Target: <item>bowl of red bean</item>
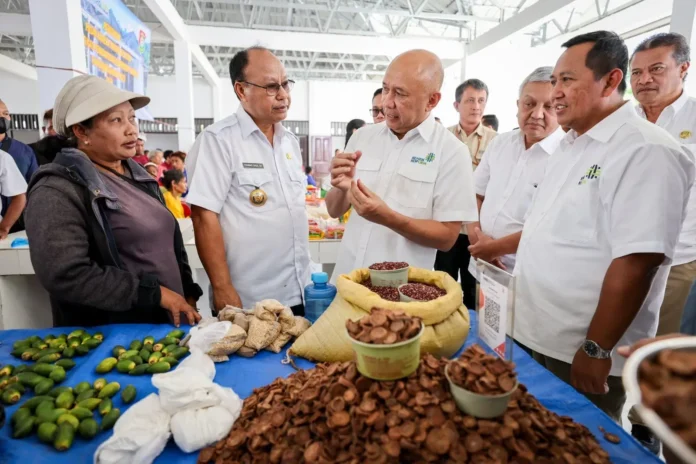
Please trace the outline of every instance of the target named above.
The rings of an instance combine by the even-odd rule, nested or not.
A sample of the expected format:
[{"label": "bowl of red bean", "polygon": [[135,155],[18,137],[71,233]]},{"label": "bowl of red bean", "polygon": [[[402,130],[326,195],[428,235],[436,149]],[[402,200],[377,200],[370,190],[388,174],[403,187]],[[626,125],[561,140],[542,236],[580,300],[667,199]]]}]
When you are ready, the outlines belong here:
[{"label": "bowl of red bean", "polygon": [[377,287],[391,287],[396,288],[408,282],[409,263],[404,262],[383,262],[372,264],[369,268],[370,277],[372,286]]},{"label": "bowl of red bean", "polygon": [[446,291],[434,285],[430,284],[414,282],[409,282],[398,287],[399,298],[401,302],[425,302],[434,300],[446,294]]}]

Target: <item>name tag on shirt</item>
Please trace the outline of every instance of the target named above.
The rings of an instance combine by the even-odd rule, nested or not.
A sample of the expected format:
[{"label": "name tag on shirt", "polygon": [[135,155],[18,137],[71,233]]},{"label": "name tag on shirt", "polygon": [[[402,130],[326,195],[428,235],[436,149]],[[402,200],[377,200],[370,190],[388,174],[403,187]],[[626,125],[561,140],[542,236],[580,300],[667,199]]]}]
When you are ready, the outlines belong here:
[{"label": "name tag on shirt", "polygon": [[264,167],[263,163],[248,163],[244,162],[243,164],[243,168],[248,169],[263,169]]}]

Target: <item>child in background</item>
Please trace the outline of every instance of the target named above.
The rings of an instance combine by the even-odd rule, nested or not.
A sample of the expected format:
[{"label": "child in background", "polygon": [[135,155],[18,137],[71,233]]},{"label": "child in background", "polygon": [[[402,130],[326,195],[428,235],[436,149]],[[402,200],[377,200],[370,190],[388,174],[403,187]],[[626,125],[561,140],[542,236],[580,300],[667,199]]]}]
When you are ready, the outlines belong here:
[{"label": "child in background", "polygon": [[157,175],[158,171],[158,167],[155,163],[151,162],[149,162],[144,165],[144,167],[146,170],[153,178],[157,180],[158,179]]},{"label": "child in background", "polygon": [[166,205],[175,218],[180,219],[186,218],[184,208],[180,197],[187,191],[187,183],[181,170],[173,169],[165,172],[161,180],[161,182],[165,189],[163,193]]}]

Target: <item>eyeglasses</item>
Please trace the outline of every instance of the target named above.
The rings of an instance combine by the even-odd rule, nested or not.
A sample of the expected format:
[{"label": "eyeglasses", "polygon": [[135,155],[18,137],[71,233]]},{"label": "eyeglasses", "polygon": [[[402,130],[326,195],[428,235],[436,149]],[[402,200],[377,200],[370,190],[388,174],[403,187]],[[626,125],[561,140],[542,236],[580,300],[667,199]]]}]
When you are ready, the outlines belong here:
[{"label": "eyeglasses", "polygon": [[371,108],[369,111],[373,117],[377,117],[380,114],[384,115],[384,111],[383,108],[373,107],[375,108]]},{"label": "eyeglasses", "polygon": [[268,96],[275,96],[280,92],[281,87],[288,93],[290,93],[296,81],[291,80],[287,80],[281,84],[276,83],[263,86],[246,81],[238,81],[238,82],[256,87],[258,88],[265,89]]}]

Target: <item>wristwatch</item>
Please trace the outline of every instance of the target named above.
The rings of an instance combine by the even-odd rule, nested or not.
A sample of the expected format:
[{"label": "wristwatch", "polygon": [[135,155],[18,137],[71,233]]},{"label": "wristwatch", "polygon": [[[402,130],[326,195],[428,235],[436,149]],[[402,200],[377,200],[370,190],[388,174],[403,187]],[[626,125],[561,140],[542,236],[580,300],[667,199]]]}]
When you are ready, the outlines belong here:
[{"label": "wristwatch", "polygon": [[609,359],[611,356],[611,350],[605,350],[600,347],[597,343],[591,340],[585,340],[582,346],[583,351],[591,358],[598,359]]}]

